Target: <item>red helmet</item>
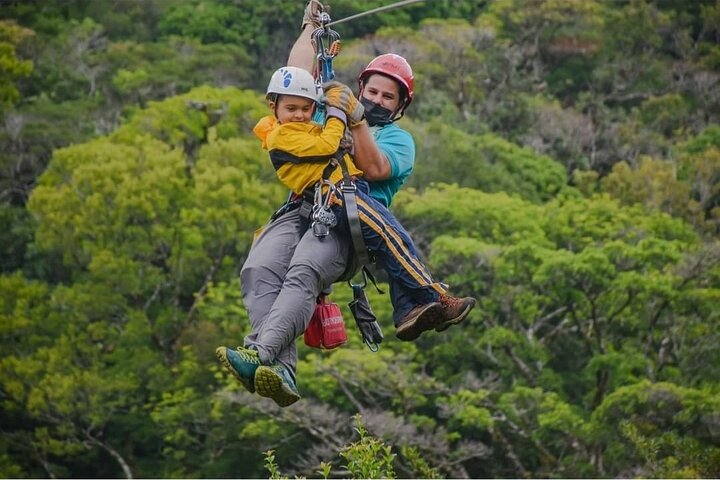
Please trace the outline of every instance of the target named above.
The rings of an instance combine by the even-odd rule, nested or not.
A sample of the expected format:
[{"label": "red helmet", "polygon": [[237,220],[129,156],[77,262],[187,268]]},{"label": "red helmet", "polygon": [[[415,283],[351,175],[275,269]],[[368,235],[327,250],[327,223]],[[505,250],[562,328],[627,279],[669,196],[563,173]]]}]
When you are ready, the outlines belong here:
[{"label": "red helmet", "polygon": [[408,62],[400,55],[390,53],[378,56],[370,62],[360,74],[358,80],[361,90],[366,79],[371,75],[377,73],[387,76],[398,82],[404,89],[406,96],[402,111],[411,103],[414,93],[414,78],[412,70]]}]

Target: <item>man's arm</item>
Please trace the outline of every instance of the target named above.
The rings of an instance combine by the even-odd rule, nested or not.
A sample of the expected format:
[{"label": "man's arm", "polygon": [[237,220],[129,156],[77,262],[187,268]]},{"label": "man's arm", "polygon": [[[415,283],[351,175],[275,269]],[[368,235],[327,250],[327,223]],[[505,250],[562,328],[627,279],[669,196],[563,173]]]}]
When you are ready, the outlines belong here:
[{"label": "man's arm", "polygon": [[351,128],[354,141],[354,156],[356,165],[364,172],[364,178],[369,181],[375,181],[389,179],[392,175],[392,171],[390,163],[386,156],[378,147],[374,139],[366,122],[362,121]]},{"label": "man's arm", "polygon": [[310,23],[307,23],[304,27],[294,44],[290,52],[287,63],[289,66],[293,66],[304,69],[312,73],[315,57],[315,53],[311,43],[311,35],[314,30],[314,26]]},{"label": "man's arm", "polygon": [[320,0],[308,0],[305,7],[300,34],[292,48],[289,55],[287,65],[302,68],[312,73],[315,59],[315,52],[311,42],[311,35],[313,31],[321,26],[321,15],[325,8]]},{"label": "man's arm", "polygon": [[387,179],[392,176],[392,167],[386,153],[378,147],[374,137],[369,128],[367,122],[363,120],[364,107],[356,98],[349,87],[341,83],[333,81],[324,84],[325,93],[324,98],[325,105],[341,110],[347,115],[354,143],[354,156],[356,165],[364,172],[364,177],[369,181],[375,181]]},{"label": "man's arm", "polygon": [[[353,136],[355,150],[354,155],[356,164],[364,173],[364,178],[369,181],[385,180],[391,177],[392,171],[390,164],[386,156],[378,147],[372,135],[366,122],[361,122],[350,129]],[[288,65],[302,68],[312,73],[315,59],[315,52],[311,42],[311,35],[316,27],[311,23],[306,23],[291,50],[288,59]]]}]

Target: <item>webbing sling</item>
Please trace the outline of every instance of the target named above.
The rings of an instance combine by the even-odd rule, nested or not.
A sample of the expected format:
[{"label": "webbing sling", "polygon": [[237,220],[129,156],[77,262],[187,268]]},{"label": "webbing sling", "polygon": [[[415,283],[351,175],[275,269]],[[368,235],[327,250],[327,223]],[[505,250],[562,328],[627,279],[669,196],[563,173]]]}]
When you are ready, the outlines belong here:
[{"label": "webbing sling", "polygon": [[354,273],[362,270],[364,278],[369,278],[380,295],[385,293],[378,285],[374,276],[367,266],[375,261],[370,256],[364,241],[357,203],[356,196],[356,187],[347,167],[344,157],[346,149],[340,148],[334,155],[332,159],[325,168],[322,176],[323,180],[328,180],[334,170],[340,165],[343,179],[340,189],[343,196],[343,203],[348,221],[348,225],[354,252],[359,268],[353,268],[353,262],[349,261],[346,270],[342,276],[350,281]]},{"label": "webbing sling", "polygon": [[343,180],[340,189],[343,195],[343,200],[349,227],[350,234],[352,243],[359,262],[363,267],[371,262],[367,250],[362,233],[356,196],[356,187],[352,180],[344,158],[344,149],[339,149],[336,153],[334,158],[340,166],[343,174]]}]

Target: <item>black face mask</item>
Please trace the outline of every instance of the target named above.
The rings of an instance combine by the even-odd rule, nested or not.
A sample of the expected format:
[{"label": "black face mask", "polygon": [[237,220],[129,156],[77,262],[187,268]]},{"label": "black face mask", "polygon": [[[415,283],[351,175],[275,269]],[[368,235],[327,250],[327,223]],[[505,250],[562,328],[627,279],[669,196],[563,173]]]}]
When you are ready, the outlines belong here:
[{"label": "black face mask", "polygon": [[369,126],[383,126],[393,122],[394,112],[370,101],[364,97],[361,97],[360,102],[363,105],[365,118]]}]

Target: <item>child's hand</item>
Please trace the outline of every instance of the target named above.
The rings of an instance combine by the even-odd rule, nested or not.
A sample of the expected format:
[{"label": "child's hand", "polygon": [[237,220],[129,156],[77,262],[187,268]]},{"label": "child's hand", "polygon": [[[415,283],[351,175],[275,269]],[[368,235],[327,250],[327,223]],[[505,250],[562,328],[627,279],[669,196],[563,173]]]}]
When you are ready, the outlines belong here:
[{"label": "child's hand", "polygon": [[324,84],[324,95],[321,100],[328,106],[339,108],[346,113],[350,121],[351,127],[363,120],[364,108],[354,95],[349,87],[339,82],[332,81]]}]

